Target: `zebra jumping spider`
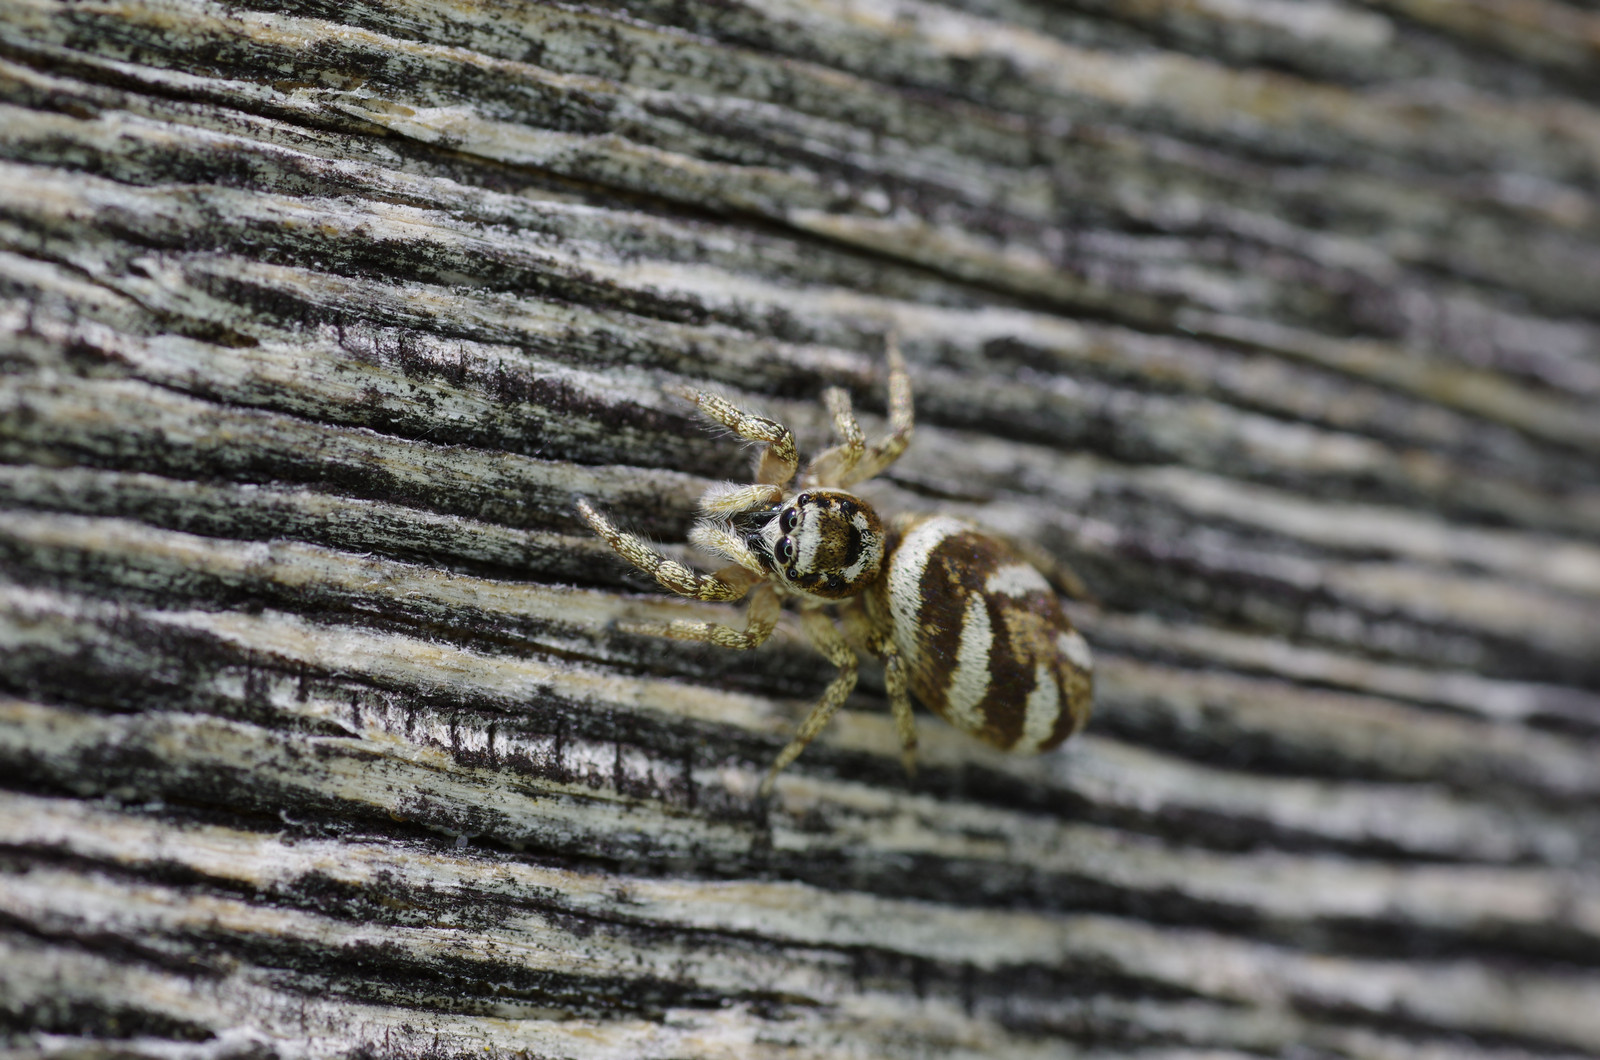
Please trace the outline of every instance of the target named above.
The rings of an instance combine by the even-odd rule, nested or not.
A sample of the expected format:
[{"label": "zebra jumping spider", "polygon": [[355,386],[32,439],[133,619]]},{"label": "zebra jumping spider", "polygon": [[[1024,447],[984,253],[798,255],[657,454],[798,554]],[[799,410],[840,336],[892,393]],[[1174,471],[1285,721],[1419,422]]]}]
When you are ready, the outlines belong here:
[{"label": "zebra jumping spider", "polygon": [[786,598],[797,598],[802,625],[813,646],[839,671],[772,765],[759,790],[767,797],[778,775],[819,734],[856,685],[859,652],[881,658],[905,768],[914,774],[917,739],[910,693],[951,724],[1002,750],[1031,754],[1053,748],[1084,727],[1092,704],[1092,657],[1086,641],[1072,627],[1047,579],[1008,545],[957,519],[913,514],[885,522],[847,487],[877,476],[903,453],[913,433],[912,397],[905,363],[892,336],[888,340],[890,432],[868,446],[845,390],[832,387],[823,392],[839,443],[817,455],[796,481],[799,461],[791,430],[712,395],[678,387],[668,388],[744,440],[762,443],[753,484],[722,483],[707,490],[689,540],[703,551],[732,562],[714,574],[701,574],[662,555],[641,538],[621,530],[584,499],[576,505],[583,518],[615,551],[673,593],[701,600],[733,602],[748,597],[746,628],[689,621],[627,625],[636,632],[750,650],[769,639]]}]

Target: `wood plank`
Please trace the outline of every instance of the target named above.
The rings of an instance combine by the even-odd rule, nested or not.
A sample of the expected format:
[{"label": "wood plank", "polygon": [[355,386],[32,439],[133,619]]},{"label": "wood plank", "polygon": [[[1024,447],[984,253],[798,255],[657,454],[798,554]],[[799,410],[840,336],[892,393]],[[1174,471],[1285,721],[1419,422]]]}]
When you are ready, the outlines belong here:
[{"label": "wood plank", "polygon": [[[223,5],[206,0],[0,0],[0,807],[0,1023],[16,1055],[1029,1058],[1305,1056],[1397,1060],[1600,1056],[1600,113],[1600,8],[1580,1],[794,0]],[[918,434],[906,457],[860,493],[883,511],[954,513],[1078,570],[1094,597],[1065,605],[1096,654],[1096,714],[1086,734],[1041,758],[1002,755],[919,711],[919,774],[905,777],[878,665],[765,802],[760,778],[830,675],[791,615],[762,650],[742,654],[624,632],[624,620],[738,620],[734,608],[672,599],[614,558],[573,509],[586,496],[681,560],[702,490],[748,474],[749,452],[701,424],[664,386],[707,387],[791,424],[806,454],[829,443],[823,390],[846,387],[871,435],[885,416],[883,338],[892,330],[909,358]]]}]

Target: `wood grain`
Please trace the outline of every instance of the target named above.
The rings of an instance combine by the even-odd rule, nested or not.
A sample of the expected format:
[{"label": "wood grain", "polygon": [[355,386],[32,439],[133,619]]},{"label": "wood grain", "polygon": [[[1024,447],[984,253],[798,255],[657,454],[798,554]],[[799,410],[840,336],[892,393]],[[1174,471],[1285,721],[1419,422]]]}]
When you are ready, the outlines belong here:
[{"label": "wood grain", "polygon": [[[1487,1058],[1600,1056],[1600,21],[1589,0],[1076,0],[676,0],[225,5],[201,0],[0,0],[0,1036],[18,1056],[1143,1057]],[[1013,760],[920,713],[921,773],[905,778],[878,670],[762,804],[762,773],[829,674],[792,623],[750,655],[625,634],[617,620],[731,617],[732,611],[659,594],[590,535],[572,505],[587,496],[679,557],[702,488],[747,474],[748,453],[702,426],[664,384],[712,388],[792,424],[805,451],[827,443],[826,386],[850,389],[871,433],[885,410],[882,339],[896,331],[910,361],[919,428],[909,455],[862,493],[886,511],[950,511],[1073,565],[1096,599],[1067,605],[1097,654],[1097,711],[1087,733],[1052,755]]]}]

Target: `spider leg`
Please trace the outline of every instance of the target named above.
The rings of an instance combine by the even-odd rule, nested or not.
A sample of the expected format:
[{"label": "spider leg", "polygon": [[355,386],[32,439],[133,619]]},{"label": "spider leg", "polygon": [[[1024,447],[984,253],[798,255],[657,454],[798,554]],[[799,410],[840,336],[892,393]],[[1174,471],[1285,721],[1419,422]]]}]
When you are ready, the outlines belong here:
[{"label": "spider leg", "polygon": [[[763,584],[751,594],[746,610],[746,629],[721,624],[676,620],[669,623],[620,622],[619,628],[630,633],[705,642],[736,650],[747,650],[760,646],[769,638],[777,623],[781,607],[777,594],[770,584]],[[732,573],[741,574],[740,568],[733,568]]]},{"label": "spider leg", "polygon": [[910,382],[904,359],[900,351],[896,335],[891,331],[885,339],[889,366],[889,433],[872,444],[858,462],[847,472],[841,475],[836,485],[844,487],[873,478],[897,460],[908,446],[913,433],[914,421]]},{"label": "spider leg", "polygon": [[908,776],[916,775],[917,730],[909,690],[909,677],[904,658],[890,635],[876,628],[859,598],[845,600],[838,613],[839,620],[848,641],[860,651],[876,656],[883,661],[886,688],[901,749],[902,763]]},{"label": "spider leg", "polygon": [[664,389],[695,404],[702,413],[742,438],[765,444],[757,466],[756,478],[759,483],[782,486],[792,479],[798,466],[798,454],[793,436],[789,429],[773,420],[744,410],[718,396],[678,385],[669,385]]},{"label": "spider leg", "polygon": [[918,742],[915,721],[908,686],[908,678],[903,657],[893,643],[886,641],[880,648],[880,654],[883,660],[886,685],[894,720],[902,751],[902,763],[908,777],[916,776],[916,753]]},{"label": "spider leg", "polygon": [[579,499],[576,507],[589,526],[621,556],[636,567],[651,575],[666,589],[679,595],[707,601],[735,601],[743,598],[758,579],[742,571],[732,572],[741,576],[735,579],[724,572],[708,575],[698,573],[685,565],[669,559],[653,548],[642,538],[620,530],[585,500]]},{"label": "spider leg", "polygon": [[780,486],[771,484],[758,484],[743,486],[732,483],[720,483],[710,487],[703,493],[700,503],[701,511],[709,516],[723,517],[776,504],[782,500],[784,490]]},{"label": "spider leg", "polygon": [[761,798],[770,797],[777,775],[787,766],[817,737],[854,688],[857,678],[858,658],[829,616],[818,607],[803,607],[800,613],[803,626],[813,646],[840,670],[819,700],[799,725],[790,741],[774,761],[760,787]]},{"label": "spider leg", "polygon": [[806,482],[826,487],[841,483],[859,463],[867,451],[862,431],[854,415],[848,391],[831,387],[824,391],[823,400],[833,418],[834,428],[840,443],[820,453],[813,459],[804,476]]},{"label": "spider leg", "polygon": [[732,580],[731,574],[750,578],[751,585],[767,577],[766,571],[754,552],[747,545],[744,538],[724,525],[700,523],[692,528],[689,535],[690,542],[701,550],[733,561],[739,567],[719,572],[719,576]]},{"label": "spider leg", "polygon": [[1098,605],[1100,600],[1090,591],[1077,573],[1066,563],[1030,540],[1003,535],[1001,540],[1041,573],[1057,592],[1070,598]]}]

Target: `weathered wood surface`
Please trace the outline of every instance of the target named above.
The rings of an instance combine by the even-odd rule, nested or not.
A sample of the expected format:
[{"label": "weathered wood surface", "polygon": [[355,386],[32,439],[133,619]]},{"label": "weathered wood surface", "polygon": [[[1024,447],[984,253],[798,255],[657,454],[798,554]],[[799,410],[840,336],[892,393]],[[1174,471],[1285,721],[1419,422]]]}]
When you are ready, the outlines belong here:
[{"label": "weathered wood surface", "polygon": [[[1600,6],[1589,0],[1078,0],[794,0],[223,5],[202,0],[0,0],[0,1031],[21,1055],[709,1057],[1495,1057],[1600,1055],[1600,45]],[[878,673],[760,808],[755,784],[827,674],[792,629],[750,656],[618,634],[616,617],[729,613],[654,595],[591,539],[571,509],[582,494],[665,542],[682,542],[698,491],[746,461],[659,389],[671,380],[719,388],[825,440],[820,389],[844,384],[869,416],[882,410],[881,335],[896,328],[911,361],[920,426],[913,452],[868,494],[886,509],[959,512],[1073,563],[1099,600],[1071,607],[1099,658],[1098,713],[1085,737],[1032,761],[991,753],[923,715],[922,776],[904,779]]]}]

